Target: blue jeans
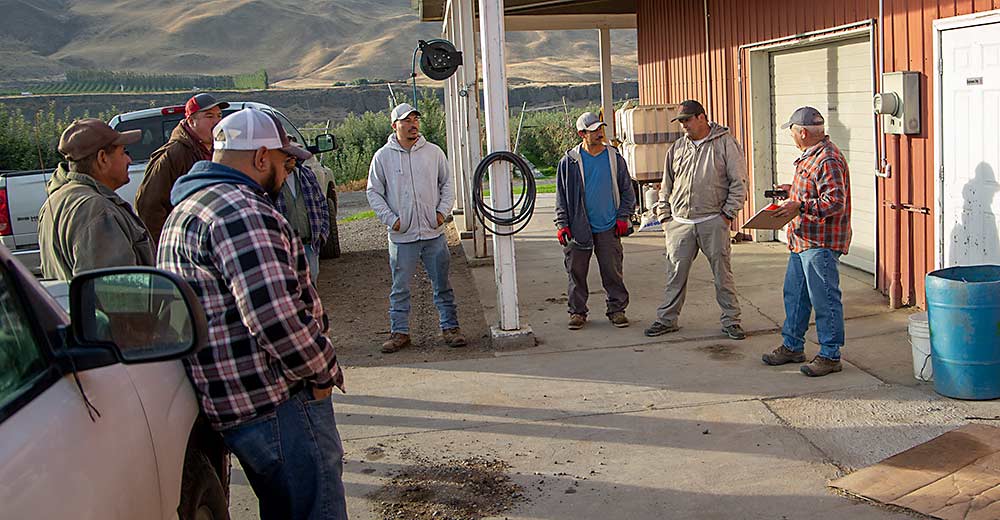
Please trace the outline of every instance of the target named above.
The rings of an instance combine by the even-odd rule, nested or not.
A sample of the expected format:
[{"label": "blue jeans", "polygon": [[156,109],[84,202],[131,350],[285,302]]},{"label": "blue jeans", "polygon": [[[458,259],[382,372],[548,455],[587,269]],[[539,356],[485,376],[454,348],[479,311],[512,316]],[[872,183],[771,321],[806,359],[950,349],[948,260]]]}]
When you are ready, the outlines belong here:
[{"label": "blue jeans", "polygon": [[348,519],[343,481],[343,448],[335,421],[331,399],[313,400],[310,390],[298,392],[270,413],[221,432],[226,445],[239,460],[259,501],[260,516],[262,520],[344,520]]},{"label": "blue jeans", "polygon": [[434,302],[438,310],[441,330],[459,327],[454,299],[454,293],[449,280],[450,254],[446,238],[443,234],[437,238],[399,244],[389,241],[389,258],[393,281],[390,297],[390,307],[389,312],[391,332],[409,334],[408,318],[410,311],[410,283],[415,273],[418,260],[422,262],[432,283]]},{"label": "blue jeans", "polygon": [[800,352],[804,350],[805,334],[807,330],[811,311],[815,311],[818,340],[821,346],[819,355],[827,359],[840,360],[840,349],[844,343],[844,320],[838,269],[840,253],[827,248],[814,248],[798,253],[791,253],[786,271],[783,290],[785,313],[786,317],[782,328],[783,344],[792,351]]}]

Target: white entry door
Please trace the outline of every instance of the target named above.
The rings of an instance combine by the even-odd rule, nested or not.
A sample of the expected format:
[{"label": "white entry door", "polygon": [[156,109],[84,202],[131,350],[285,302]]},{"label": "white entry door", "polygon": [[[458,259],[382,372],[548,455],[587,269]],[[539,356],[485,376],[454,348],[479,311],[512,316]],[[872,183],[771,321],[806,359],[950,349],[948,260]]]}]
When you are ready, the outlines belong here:
[{"label": "white entry door", "polygon": [[1000,262],[1000,155],[1000,55],[1000,23],[945,30],[941,34],[941,75],[938,82],[941,93],[941,158],[942,170],[938,186],[940,191],[939,224],[938,228],[942,257],[940,266],[969,265]]},{"label": "white entry door", "polygon": [[[871,109],[872,87],[872,58],[869,40],[868,36],[773,52],[770,56],[773,172],[776,183],[790,183],[794,173],[794,160],[801,155],[788,131],[779,129],[795,109],[802,106],[811,106],[819,110],[826,119],[828,135],[844,154],[850,171],[852,214],[851,222],[853,235],[849,253],[841,258],[844,263],[873,274],[876,266],[876,237],[877,215],[875,175],[874,120]],[[787,241],[783,230],[777,234],[780,241]]]}]

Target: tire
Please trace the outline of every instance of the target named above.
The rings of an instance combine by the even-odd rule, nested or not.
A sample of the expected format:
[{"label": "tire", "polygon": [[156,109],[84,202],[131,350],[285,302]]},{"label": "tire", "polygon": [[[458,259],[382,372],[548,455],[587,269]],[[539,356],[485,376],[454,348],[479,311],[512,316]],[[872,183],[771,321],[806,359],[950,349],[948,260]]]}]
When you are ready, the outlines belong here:
[{"label": "tire", "polygon": [[180,520],[230,520],[226,494],[218,475],[206,456],[198,450],[186,454],[182,480],[181,497],[178,514]]},{"label": "tire", "polygon": [[341,250],[339,238],[337,219],[337,205],[335,192],[331,189],[327,199],[330,210],[329,218],[330,226],[330,233],[327,239],[320,248],[320,259],[328,259],[339,258],[341,255]]}]

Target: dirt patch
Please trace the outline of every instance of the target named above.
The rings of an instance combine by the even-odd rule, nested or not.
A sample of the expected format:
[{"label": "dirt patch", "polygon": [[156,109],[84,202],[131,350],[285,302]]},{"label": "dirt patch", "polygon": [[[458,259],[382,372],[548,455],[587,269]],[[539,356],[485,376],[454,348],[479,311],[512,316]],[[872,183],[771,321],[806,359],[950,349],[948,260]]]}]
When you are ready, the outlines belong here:
[{"label": "dirt patch", "polygon": [[718,361],[730,361],[744,358],[744,354],[735,347],[730,345],[718,344],[698,347],[696,350],[706,353],[710,359]]},{"label": "dirt patch", "polygon": [[474,520],[498,515],[510,510],[514,505],[525,500],[524,489],[513,481],[507,473],[509,465],[499,460],[476,457],[447,463],[434,463],[424,460],[403,468],[392,476],[388,483],[369,495],[378,518],[384,519],[431,520],[449,519],[454,520]]},{"label": "dirt patch", "polygon": [[388,259],[387,242],[384,227],[376,218],[339,224],[343,252],[341,258],[321,261],[318,291],[331,322],[330,336],[343,366],[375,366],[416,363],[491,356],[493,352],[478,293],[453,226],[448,227],[449,245],[452,251],[450,278],[455,293],[460,325],[469,342],[466,347],[453,349],[443,345],[440,334],[438,314],[434,304],[432,287],[425,271],[420,267],[411,283],[411,303],[410,326],[413,346],[392,354],[382,354],[379,347],[389,337],[388,302],[392,279]]}]

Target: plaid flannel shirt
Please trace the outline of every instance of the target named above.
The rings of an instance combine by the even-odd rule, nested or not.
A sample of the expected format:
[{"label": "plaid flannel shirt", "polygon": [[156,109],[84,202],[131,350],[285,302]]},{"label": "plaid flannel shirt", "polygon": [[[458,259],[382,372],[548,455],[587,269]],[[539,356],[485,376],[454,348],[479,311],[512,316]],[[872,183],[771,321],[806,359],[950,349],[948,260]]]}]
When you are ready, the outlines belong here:
[{"label": "plaid flannel shirt", "polygon": [[325,335],[327,322],[319,297],[305,274],[307,270],[303,246],[262,189],[245,185],[215,184],[201,189],[178,204],[166,222],[158,253],[158,267],[179,274],[191,285],[203,305],[208,321],[208,346],[184,361],[202,408],[215,430],[235,426],[273,410],[306,384],[321,388],[330,387],[338,367],[333,345]]},{"label": "plaid flannel shirt", "polygon": [[826,137],[823,141],[806,150],[795,162],[796,171],[789,195],[790,199],[801,203],[800,217],[792,220],[787,229],[789,249],[793,252],[799,253],[811,248],[827,248],[847,255],[852,234],[851,225],[851,200],[849,174],[847,163],[840,149]]},{"label": "plaid flannel shirt", "polygon": [[[317,249],[328,239],[330,232],[330,217],[327,199],[314,172],[307,166],[303,164],[298,166],[293,173],[296,177],[296,186],[299,191],[299,196],[304,198],[311,234],[311,245]],[[275,206],[282,215],[287,215],[287,209],[284,198],[279,195],[274,197]]]}]

